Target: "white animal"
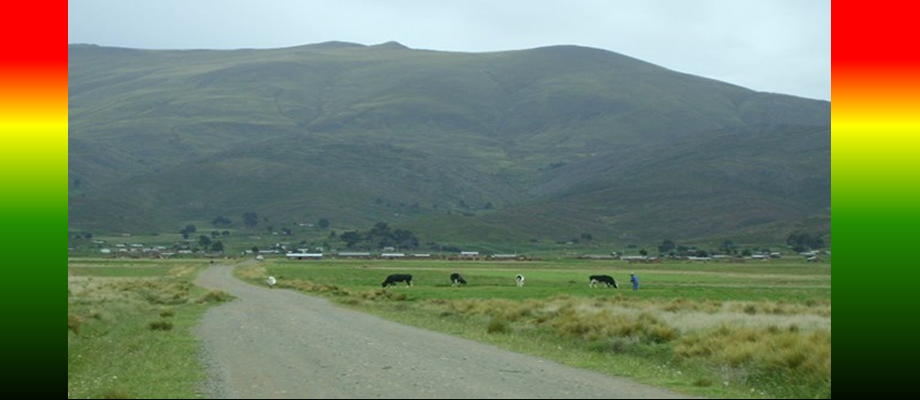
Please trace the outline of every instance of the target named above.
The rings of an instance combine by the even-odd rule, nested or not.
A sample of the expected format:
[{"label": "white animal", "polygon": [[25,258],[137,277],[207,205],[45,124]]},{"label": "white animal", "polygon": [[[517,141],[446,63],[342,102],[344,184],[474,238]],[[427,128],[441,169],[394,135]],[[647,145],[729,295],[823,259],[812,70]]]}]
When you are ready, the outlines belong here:
[{"label": "white animal", "polygon": [[523,275],[518,274],[516,277],[516,281],[517,287],[523,287],[525,279]]},{"label": "white animal", "polygon": [[267,283],[270,288],[272,288],[276,285],[277,281],[275,277],[271,276],[270,275],[267,279]]}]

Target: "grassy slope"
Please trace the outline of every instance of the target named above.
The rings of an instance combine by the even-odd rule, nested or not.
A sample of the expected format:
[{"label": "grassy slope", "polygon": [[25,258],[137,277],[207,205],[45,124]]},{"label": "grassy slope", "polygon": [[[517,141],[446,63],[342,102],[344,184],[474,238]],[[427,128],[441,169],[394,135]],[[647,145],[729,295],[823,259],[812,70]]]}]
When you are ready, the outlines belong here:
[{"label": "grassy slope", "polygon": [[[197,397],[205,377],[200,361],[199,346],[191,331],[210,305],[198,302],[204,295],[203,291],[190,285],[200,263],[191,262],[80,260],[69,262],[70,275],[68,311],[69,319],[68,344],[68,398],[188,398]],[[168,325],[168,330],[151,329],[153,323]]]},{"label": "grassy slope", "polygon": [[[431,215],[477,211],[488,203],[505,212],[481,225],[501,227],[488,235],[553,240],[572,231],[618,236],[625,231],[650,236],[673,229],[668,221],[648,220],[661,208],[673,208],[659,192],[670,187],[681,197],[688,185],[706,188],[680,212],[712,220],[714,192],[732,192],[716,209],[752,214],[751,219],[770,222],[794,220],[823,211],[807,201],[783,202],[759,184],[815,188],[804,193],[793,191],[781,197],[821,198],[824,186],[809,186],[806,175],[817,175],[816,162],[802,163],[795,146],[763,147],[765,140],[757,135],[737,135],[737,140],[718,141],[727,133],[753,125],[771,126],[760,134],[782,140],[806,129],[778,124],[829,125],[829,103],[758,93],[734,86],[677,73],[610,52],[567,46],[501,53],[468,54],[331,44],[272,50],[210,51],[150,51],[70,46],[70,222],[74,228],[102,231],[171,230],[189,220],[254,211],[275,218],[328,218],[364,226],[377,221],[400,222]],[[791,173],[753,176],[740,188],[724,187],[721,174],[733,166],[714,164],[714,153],[757,172],[778,167]],[[738,227],[726,222],[676,229],[672,237],[712,235],[752,225],[742,221]],[[803,150],[830,159],[829,129]],[[414,214],[375,206],[377,197],[392,205],[420,203]],[[617,185],[656,195],[637,198],[619,196]],[[532,221],[532,216],[560,216],[565,229],[556,229],[551,221]],[[686,156],[682,162],[670,163],[675,143]],[[751,158],[749,149],[777,149]],[[765,199],[751,208],[750,197]]]}]

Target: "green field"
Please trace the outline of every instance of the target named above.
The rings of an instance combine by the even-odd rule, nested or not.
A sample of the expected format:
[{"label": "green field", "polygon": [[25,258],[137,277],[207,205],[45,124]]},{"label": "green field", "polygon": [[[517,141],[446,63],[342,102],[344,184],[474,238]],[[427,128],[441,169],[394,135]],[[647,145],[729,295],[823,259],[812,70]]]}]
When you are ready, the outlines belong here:
[{"label": "green field", "polygon": [[192,331],[216,296],[192,285],[194,278],[206,262],[199,260],[182,261],[70,259],[68,263],[68,398],[197,398],[205,373],[199,358],[200,347]]},{"label": "green field", "polygon": [[[342,304],[406,323],[458,335],[569,364],[623,376],[693,394],[715,397],[831,397],[831,265],[774,262],[742,264],[698,264],[686,263],[630,265],[623,262],[568,260],[534,262],[358,261],[299,262],[275,260],[240,269],[238,275],[259,285],[269,273],[278,278],[281,286],[330,296]],[[391,273],[412,273],[414,286],[382,289],[381,282]],[[610,274],[620,282],[621,290],[588,287],[588,275]],[[447,280],[451,272],[461,272],[470,284],[453,288]],[[638,293],[629,289],[629,273],[636,273],[643,283]],[[519,273],[526,276],[525,288],[516,288],[513,277]]]}]

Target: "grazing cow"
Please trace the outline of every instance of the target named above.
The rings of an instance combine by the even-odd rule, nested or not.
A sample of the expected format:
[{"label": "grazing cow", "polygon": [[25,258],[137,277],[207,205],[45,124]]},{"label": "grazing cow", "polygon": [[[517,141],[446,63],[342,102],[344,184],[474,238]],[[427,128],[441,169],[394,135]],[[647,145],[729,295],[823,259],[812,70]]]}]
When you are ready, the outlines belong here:
[{"label": "grazing cow", "polygon": [[451,279],[452,286],[457,286],[463,284],[463,285],[467,284],[467,281],[458,273],[452,273],[450,276],[450,281]]},{"label": "grazing cow", "polygon": [[276,285],[277,281],[275,277],[271,276],[269,276],[266,281],[269,287],[272,288]]},{"label": "grazing cow", "polygon": [[381,287],[394,286],[399,282],[406,282],[407,286],[411,287],[412,275],[406,274],[393,274],[388,276],[384,282],[383,282]]},{"label": "grazing cow", "polygon": [[523,287],[525,279],[523,275],[518,274],[516,277],[516,281],[517,287]]},{"label": "grazing cow", "polygon": [[590,287],[596,287],[598,283],[603,284],[607,287],[611,287],[618,289],[618,285],[616,281],[613,277],[606,275],[593,275],[589,277]]}]

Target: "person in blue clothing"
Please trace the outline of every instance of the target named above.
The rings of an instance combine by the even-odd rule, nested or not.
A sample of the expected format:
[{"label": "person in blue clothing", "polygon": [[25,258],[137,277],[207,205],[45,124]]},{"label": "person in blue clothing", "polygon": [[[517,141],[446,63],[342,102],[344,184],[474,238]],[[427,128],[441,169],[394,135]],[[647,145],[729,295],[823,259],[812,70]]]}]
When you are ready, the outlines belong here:
[{"label": "person in blue clothing", "polygon": [[633,274],[631,274],[630,282],[632,283],[633,290],[636,291],[639,289],[639,280],[637,276]]}]

